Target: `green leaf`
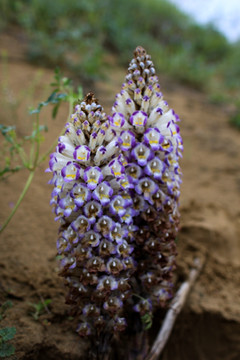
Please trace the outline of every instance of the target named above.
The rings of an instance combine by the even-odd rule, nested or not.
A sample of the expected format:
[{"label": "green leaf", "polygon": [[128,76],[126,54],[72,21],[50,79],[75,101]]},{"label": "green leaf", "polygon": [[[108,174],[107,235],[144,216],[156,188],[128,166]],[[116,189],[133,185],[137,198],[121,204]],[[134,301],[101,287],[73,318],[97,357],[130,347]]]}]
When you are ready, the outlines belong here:
[{"label": "green leaf", "polygon": [[45,299],[47,300],[43,300],[45,301],[43,302],[45,306],[50,305],[52,301],[52,299]]},{"label": "green leaf", "polygon": [[[11,308],[13,305],[12,301],[8,300],[2,304],[0,308],[0,314],[3,315],[5,314],[3,313],[5,313],[7,309]],[[10,169],[9,171],[11,171]]]},{"label": "green leaf", "polygon": [[56,100],[66,100],[67,98],[67,94],[65,93],[59,93],[58,95],[57,93]]},{"label": "green leaf", "polygon": [[55,119],[57,115],[59,109],[60,103],[56,104],[53,108],[52,113],[52,118]]},{"label": "green leaf", "polygon": [[24,139],[27,140],[32,140],[36,138],[39,134],[39,133],[43,131],[47,132],[48,131],[48,127],[45,125],[40,125],[38,129],[39,130],[33,130],[32,134],[28,136],[25,136]]},{"label": "green leaf", "polygon": [[15,130],[15,126],[7,126],[0,124],[0,132],[1,132],[3,136],[7,135],[8,133],[14,130]]},{"label": "green leaf", "polygon": [[63,86],[69,86],[71,84],[72,80],[66,77],[64,77],[62,78]]},{"label": "green leaf", "polygon": [[35,109],[30,109],[29,112],[30,116],[31,115],[35,114],[40,113],[40,108],[39,107]]},{"label": "green leaf", "polygon": [[39,316],[44,312],[46,306],[50,304],[52,301],[52,299],[48,299],[41,301],[38,303],[29,303],[29,305],[33,307],[35,309],[35,313],[31,313],[31,314],[35,320],[38,320]]},{"label": "green leaf", "polygon": [[14,327],[5,327],[7,328],[0,329],[0,336],[3,342],[9,341],[9,340],[13,339],[16,333],[16,328]]},{"label": "green leaf", "polygon": [[[7,172],[14,173],[18,171],[21,170],[22,167],[20,166],[16,166],[15,168],[11,168],[8,166],[7,166],[2,170],[0,170],[0,178],[2,178],[4,174],[9,173]],[[0,310],[0,315],[1,313],[1,308]]]},{"label": "green leaf", "polygon": [[1,345],[0,343],[0,357],[7,357],[13,355],[15,353],[15,349],[13,345],[11,344],[6,343],[2,343]]},{"label": "green leaf", "polygon": [[46,101],[41,102],[36,109],[31,109],[29,110],[29,114],[35,114],[40,113],[42,107],[51,104],[58,104],[60,101],[68,99],[67,98],[67,94],[65,93],[58,93],[55,91],[53,91]]},{"label": "green leaf", "polygon": [[141,315],[141,319],[143,326],[144,330],[149,330],[151,328],[152,324],[152,315],[151,313],[148,313],[144,314],[142,317]]}]

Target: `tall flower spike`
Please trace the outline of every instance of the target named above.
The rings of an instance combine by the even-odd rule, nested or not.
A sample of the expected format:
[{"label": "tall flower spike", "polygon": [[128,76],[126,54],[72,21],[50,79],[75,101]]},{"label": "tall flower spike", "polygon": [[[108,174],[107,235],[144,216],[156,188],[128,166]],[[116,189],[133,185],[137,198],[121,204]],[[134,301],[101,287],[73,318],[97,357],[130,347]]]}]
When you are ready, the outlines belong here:
[{"label": "tall flower spike", "polygon": [[183,147],[178,125],[179,118],[163,98],[151,58],[142,47],[138,47],[129,66],[125,82],[120,93],[116,97],[111,116],[107,117],[94,95],[90,92],[81,103],[75,106],[75,110],[66,126],[65,134],[60,137],[55,151],[50,157],[49,168],[53,175],[51,182],[54,186],[51,202],[57,219],[61,223],[57,245],[58,251],[62,258],[60,274],[64,277],[69,288],[66,302],[72,305],[73,312],[79,319],[78,333],[83,336],[93,336],[101,339],[94,343],[102,344],[104,351],[106,342],[114,333],[125,329],[127,322],[139,318],[133,329],[140,331],[145,329],[144,323],[137,328],[140,319],[151,318],[151,314],[158,306],[165,306],[167,301],[172,295],[172,275],[175,265],[175,242],[179,220],[178,203],[180,191],[181,175],[179,160]]},{"label": "tall flower spike", "polygon": [[[123,307],[128,297],[129,288],[128,281],[135,266],[131,255],[133,248],[129,242],[128,227],[132,221],[130,208],[132,204],[131,196],[126,196],[126,190],[122,184],[128,184],[118,142],[109,120],[94,95],[90,92],[80,104],[75,106],[75,110],[66,126],[65,134],[59,138],[56,150],[50,157],[49,167],[53,174],[52,182],[54,186],[51,203],[54,207],[55,214],[61,225],[57,243],[58,253],[62,256],[60,273],[66,280],[69,290],[66,301],[72,306],[73,311],[79,319],[78,333],[83,336],[90,335],[95,336],[104,331],[109,333],[125,329],[126,321],[123,315]],[[128,221],[123,220],[128,212]],[[122,282],[126,282],[126,287],[121,286]]]},{"label": "tall flower spike", "polygon": [[[141,317],[146,312],[150,312],[159,306],[164,306],[166,302],[172,295],[172,273],[175,266],[175,240],[178,229],[179,217],[178,207],[179,189],[181,181],[181,172],[179,166],[179,158],[183,149],[182,142],[177,123],[179,118],[163,98],[151,58],[142,47],[137,47],[134,53],[134,57],[130,63],[125,82],[120,93],[116,95],[116,100],[112,109],[111,125],[116,132],[123,156],[128,160],[125,170],[129,181],[133,186],[131,194],[135,211],[133,225],[139,229],[133,236],[134,257],[138,268],[134,274],[138,287],[132,290],[140,297],[134,297],[133,311],[140,312]],[[145,303],[152,306],[143,307],[141,298],[145,299]]]}]

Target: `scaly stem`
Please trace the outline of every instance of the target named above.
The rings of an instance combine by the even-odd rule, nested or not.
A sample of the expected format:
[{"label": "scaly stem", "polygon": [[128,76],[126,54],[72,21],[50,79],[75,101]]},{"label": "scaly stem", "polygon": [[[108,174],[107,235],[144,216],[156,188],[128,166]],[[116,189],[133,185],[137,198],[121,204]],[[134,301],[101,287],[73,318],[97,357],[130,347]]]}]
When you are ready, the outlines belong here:
[{"label": "scaly stem", "polygon": [[17,202],[12,211],[6,220],[3,225],[0,229],[0,232],[1,234],[11,220],[17,210],[23,199],[31,183],[35,173],[35,170],[31,170],[30,173],[25,185],[22,191],[22,192],[19,197]]}]

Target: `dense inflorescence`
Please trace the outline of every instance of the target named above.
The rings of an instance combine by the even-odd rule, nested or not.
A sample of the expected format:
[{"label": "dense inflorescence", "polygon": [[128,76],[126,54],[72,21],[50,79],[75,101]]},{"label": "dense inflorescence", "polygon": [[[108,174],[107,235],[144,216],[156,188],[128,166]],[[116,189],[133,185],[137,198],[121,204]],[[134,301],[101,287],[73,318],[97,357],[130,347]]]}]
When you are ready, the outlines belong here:
[{"label": "dense inflorescence", "polygon": [[124,172],[124,157],[120,154],[115,132],[111,129],[110,122],[94,95],[89,93],[81,104],[75,106],[75,110],[66,126],[65,134],[59,138],[56,150],[51,156],[48,168],[54,173],[51,182],[54,186],[51,203],[54,207],[56,218],[61,224],[57,245],[58,253],[62,255],[61,266],[61,275],[65,277],[66,283],[69,288],[66,302],[72,305],[73,313],[81,319],[77,330],[80,335],[90,335],[105,329],[123,330],[126,325],[126,321],[122,314],[123,305],[129,295],[130,286],[128,281],[135,268],[134,262],[131,256],[133,248],[127,240],[131,235],[133,229],[131,225],[132,221],[131,212],[132,201],[127,191],[130,185]]},{"label": "dense inflorescence", "polygon": [[49,170],[54,173],[51,182],[54,186],[51,202],[54,206],[55,217],[61,224],[57,244],[58,252],[62,259],[60,272],[69,288],[67,303],[71,304],[73,312],[79,319],[78,334],[83,335],[98,335],[102,332],[114,333],[125,329],[130,313],[136,313],[143,320],[159,306],[164,306],[172,294],[172,277],[176,255],[175,242],[179,219],[178,204],[181,175],[179,167],[179,159],[182,149],[182,142],[177,123],[179,118],[163,98],[153,64],[150,57],[143,48],[138,47],[130,64],[126,78],[121,91],[116,97],[111,116],[107,117],[102,108],[91,92],[77,105],[66,127],[65,135],[60,136],[56,150],[50,157]]},{"label": "dense inflorescence", "polygon": [[139,229],[135,234],[133,243],[134,249],[134,256],[137,266],[134,276],[135,280],[135,292],[141,298],[135,297],[134,310],[143,315],[150,312],[157,306],[164,306],[166,302],[172,295],[172,272],[174,268],[176,252],[175,247],[175,240],[178,229],[179,217],[178,207],[179,191],[181,180],[181,174],[179,166],[179,158],[183,149],[182,142],[177,123],[180,119],[164,100],[151,58],[142,47],[135,49],[134,58],[130,63],[126,80],[122,87],[122,91],[116,96],[116,101],[112,109],[111,123],[118,136],[118,140],[121,151],[127,161],[125,169],[129,183],[134,186],[130,190],[133,206],[135,212],[134,224]]}]

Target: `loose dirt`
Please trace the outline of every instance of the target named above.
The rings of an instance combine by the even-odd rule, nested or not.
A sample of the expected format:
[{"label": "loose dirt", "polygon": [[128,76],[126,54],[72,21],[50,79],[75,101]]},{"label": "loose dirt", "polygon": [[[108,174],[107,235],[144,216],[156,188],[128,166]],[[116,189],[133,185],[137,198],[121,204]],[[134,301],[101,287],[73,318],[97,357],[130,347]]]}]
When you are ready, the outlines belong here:
[{"label": "loose dirt", "polygon": [[[181,119],[181,131],[184,142],[184,154],[181,163],[183,174],[183,182],[181,190],[181,228],[178,238],[178,266],[175,277],[178,283],[186,278],[195,258],[199,257],[204,263],[203,269],[174,328],[173,332],[162,356],[162,360],[240,360],[240,215],[240,133],[229,125],[229,108],[209,104],[205,95],[191,89],[176,84],[159,74],[160,81],[165,98]],[[64,302],[64,290],[62,278],[57,276],[56,243],[58,226],[55,222],[49,204],[51,188],[48,184],[49,176],[44,171],[47,167],[47,160],[37,171],[33,182],[23,202],[15,216],[0,238],[0,303],[10,299],[13,303],[13,307],[7,311],[5,319],[1,322],[0,326],[15,326],[17,330],[13,343],[16,349],[15,359],[24,360],[74,360],[84,359],[86,344],[75,332],[75,321],[68,314],[68,307]],[[35,68],[27,63],[24,56],[24,45],[20,37],[3,35],[0,38],[0,48],[8,51],[8,75],[5,67],[1,65],[1,89],[8,80],[8,87],[12,92],[8,97],[8,101],[18,98],[24,89],[30,87],[37,73],[41,71],[32,100],[34,105],[45,98],[49,92],[47,86],[53,78],[53,70]],[[119,91],[125,75],[125,70],[117,67],[112,60],[108,70],[108,78],[95,84],[95,93],[107,111],[109,111],[115,95]],[[21,171],[1,183],[0,223],[2,224],[18,197],[28,176],[27,171]],[[3,105],[5,99],[2,93],[0,122],[8,125],[16,123],[19,135],[26,134],[31,119],[27,117],[24,108],[28,99],[13,113],[8,106]],[[66,120],[68,110],[65,106],[55,121],[50,120],[50,112],[43,111],[41,121],[48,124],[49,129],[42,147],[42,151],[46,150],[58,136]],[[30,303],[38,303],[43,300],[51,299],[51,303],[37,321],[31,316],[34,310]],[[157,316],[154,322],[154,328],[160,327]],[[87,85],[84,92],[89,90]]]}]

